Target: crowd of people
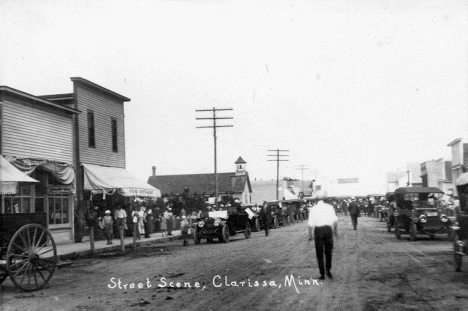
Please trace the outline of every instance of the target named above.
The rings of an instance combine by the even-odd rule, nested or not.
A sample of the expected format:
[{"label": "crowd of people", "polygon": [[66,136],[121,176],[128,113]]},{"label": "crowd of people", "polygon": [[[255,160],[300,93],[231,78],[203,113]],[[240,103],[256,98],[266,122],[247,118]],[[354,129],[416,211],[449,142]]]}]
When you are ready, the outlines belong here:
[{"label": "crowd of people", "polygon": [[145,201],[141,203],[135,203],[125,206],[118,204],[112,209],[106,209],[96,205],[92,206],[84,215],[85,220],[88,226],[94,228],[94,238],[96,241],[103,240],[107,240],[107,244],[112,244],[112,240],[119,237],[119,231],[122,229],[124,237],[133,236],[135,231],[137,239],[148,238],[155,233],[159,233],[163,236],[172,236],[174,230],[182,229],[186,222],[188,223],[186,212],[183,208],[175,215],[170,204],[163,207],[150,207],[146,206]]}]

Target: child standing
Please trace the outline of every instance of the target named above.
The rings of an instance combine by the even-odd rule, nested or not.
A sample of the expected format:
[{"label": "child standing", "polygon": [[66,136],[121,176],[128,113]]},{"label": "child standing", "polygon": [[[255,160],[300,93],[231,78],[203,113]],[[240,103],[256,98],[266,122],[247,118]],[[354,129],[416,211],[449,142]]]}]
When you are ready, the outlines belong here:
[{"label": "child standing", "polygon": [[163,237],[166,236],[167,236],[166,229],[167,231],[167,226],[166,219],[164,213],[161,213],[160,218],[160,229]]},{"label": "child standing", "polygon": [[180,218],[182,218],[181,225],[181,232],[183,239],[183,246],[188,246],[189,244],[188,240],[189,236],[189,231],[190,225],[188,221],[187,220],[185,215],[184,215]]},{"label": "child standing", "polygon": [[107,240],[107,245],[110,245],[114,243],[112,243],[113,231],[113,219],[111,215],[111,211],[110,210],[106,210],[105,215],[102,220],[102,225],[103,223],[105,233]]}]

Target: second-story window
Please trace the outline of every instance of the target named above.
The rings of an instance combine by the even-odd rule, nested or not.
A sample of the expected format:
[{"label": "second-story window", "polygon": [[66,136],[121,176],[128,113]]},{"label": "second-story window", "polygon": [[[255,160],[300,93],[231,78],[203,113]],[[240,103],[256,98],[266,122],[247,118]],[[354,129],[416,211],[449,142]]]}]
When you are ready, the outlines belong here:
[{"label": "second-story window", "polygon": [[94,112],[90,110],[89,109],[87,114],[88,120],[88,143],[89,147],[96,147],[95,140],[95,131],[94,116]]},{"label": "second-story window", "polygon": [[112,142],[112,151],[114,152],[118,152],[118,148],[117,129],[117,119],[113,118],[111,120]]}]

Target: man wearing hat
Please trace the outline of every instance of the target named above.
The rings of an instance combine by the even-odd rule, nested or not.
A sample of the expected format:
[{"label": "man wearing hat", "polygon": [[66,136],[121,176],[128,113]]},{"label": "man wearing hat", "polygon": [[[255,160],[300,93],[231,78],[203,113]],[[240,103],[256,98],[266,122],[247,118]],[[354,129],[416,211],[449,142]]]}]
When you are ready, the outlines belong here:
[{"label": "man wearing hat", "polygon": [[359,205],[354,196],[351,198],[351,202],[348,209],[352,222],[352,224],[355,231],[357,228],[357,219],[360,212],[359,207]]},{"label": "man wearing hat", "polygon": [[[331,271],[332,263],[333,236],[337,236],[337,227],[338,219],[334,209],[331,205],[324,203],[323,199],[326,195],[325,191],[319,190],[316,193],[317,204],[310,211],[309,223],[310,231],[315,242],[316,255],[319,267],[320,273],[319,279],[321,280],[325,279],[325,271],[330,280],[332,277]],[[325,256],[325,265],[324,262],[324,254]]]},{"label": "man wearing hat", "polygon": [[102,220],[102,225],[103,223],[105,235],[107,239],[107,245],[110,245],[114,243],[112,243],[113,231],[113,219],[111,215],[111,211],[110,210],[106,210],[105,213],[105,215]]}]

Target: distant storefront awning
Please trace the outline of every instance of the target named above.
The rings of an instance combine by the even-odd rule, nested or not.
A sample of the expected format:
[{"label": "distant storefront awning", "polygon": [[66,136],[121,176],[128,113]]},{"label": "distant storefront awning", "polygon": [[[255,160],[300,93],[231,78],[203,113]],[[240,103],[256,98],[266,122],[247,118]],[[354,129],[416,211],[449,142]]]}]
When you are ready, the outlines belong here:
[{"label": "distant storefront awning", "polygon": [[16,168],[10,163],[2,156],[0,156],[0,194],[15,194],[18,182],[38,182],[38,181],[30,177]]},{"label": "distant storefront awning", "polygon": [[157,189],[145,182],[137,178],[124,168],[108,167],[98,165],[86,164],[82,164],[84,171],[84,190],[92,191],[94,193],[112,193],[117,190],[121,195],[125,196],[154,197],[152,198],[161,197],[161,192]]},{"label": "distant storefront awning", "polygon": [[456,179],[455,184],[457,186],[465,185],[468,184],[468,172],[462,174]]}]

